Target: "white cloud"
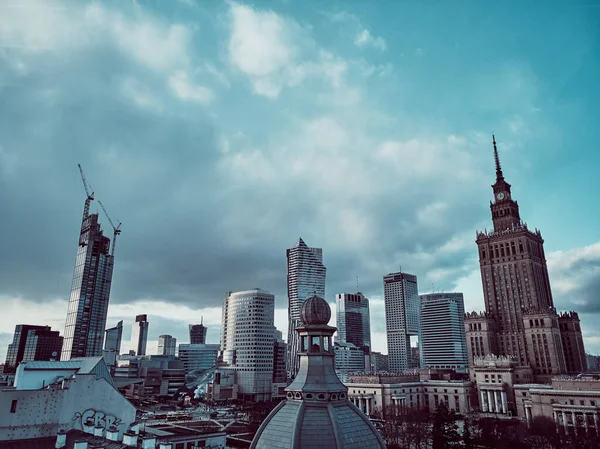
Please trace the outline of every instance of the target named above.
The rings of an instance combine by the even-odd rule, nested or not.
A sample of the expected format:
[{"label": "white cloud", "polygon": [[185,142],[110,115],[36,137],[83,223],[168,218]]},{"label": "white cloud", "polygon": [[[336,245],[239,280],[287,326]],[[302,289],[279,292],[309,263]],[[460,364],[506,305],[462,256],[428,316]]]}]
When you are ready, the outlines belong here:
[{"label": "white cloud", "polygon": [[347,63],[341,58],[323,49],[317,47],[309,32],[292,19],[281,16],[272,11],[259,10],[233,2],[230,5],[231,33],[228,45],[229,59],[233,66],[249,77],[255,93],[270,98],[277,98],[284,87],[292,87],[300,85],[308,78],[322,79],[327,81],[334,87],[341,86],[343,77],[347,69]]},{"label": "white cloud", "polygon": [[354,40],[355,45],[361,48],[365,48],[370,47],[375,49],[381,52],[385,51],[387,47],[386,42],[382,37],[374,36],[371,34],[369,30],[365,28],[358,32]]},{"label": "white cloud", "polygon": [[145,110],[157,113],[161,113],[163,110],[163,106],[160,99],[154,94],[154,92],[145,86],[138,80],[132,77],[126,77],[120,84],[120,90],[123,96],[128,98],[138,107]]},{"label": "white cloud", "polygon": [[194,85],[189,79],[186,73],[182,71],[179,71],[169,77],[168,82],[171,89],[180,100],[197,102],[205,105],[210,103],[213,100],[214,96],[213,92],[209,89],[203,86]]}]

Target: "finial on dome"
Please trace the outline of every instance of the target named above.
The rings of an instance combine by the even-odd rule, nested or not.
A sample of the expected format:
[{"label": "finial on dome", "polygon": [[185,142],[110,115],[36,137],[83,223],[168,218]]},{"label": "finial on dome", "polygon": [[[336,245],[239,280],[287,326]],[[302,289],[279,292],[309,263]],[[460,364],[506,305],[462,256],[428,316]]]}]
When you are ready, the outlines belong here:
[{"label": "finial on dome", "polygon": [[317,296],[315,291],[315,293],[312,297],[305,300],[302,306],[300,314],[303,322],[308,325],[327,325],[331,317],[331,310],[329,304],[324,299]]}]

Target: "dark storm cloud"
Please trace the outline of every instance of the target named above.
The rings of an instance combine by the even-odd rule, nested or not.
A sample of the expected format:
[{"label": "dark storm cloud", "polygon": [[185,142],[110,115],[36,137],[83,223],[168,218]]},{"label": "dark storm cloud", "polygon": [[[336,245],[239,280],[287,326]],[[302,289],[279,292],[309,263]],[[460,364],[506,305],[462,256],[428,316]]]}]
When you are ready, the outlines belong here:
[{"label": "dark storm cloud", "polygon": [[571,291],[555,293],[557,306],[558,308],[566,310],[572,310],[587,314],[595,314],[600,313],[600,253],[596,252],[582,258],[573,262],[567,271],[559,274],[562,278],[570,280],[575,286]]}]

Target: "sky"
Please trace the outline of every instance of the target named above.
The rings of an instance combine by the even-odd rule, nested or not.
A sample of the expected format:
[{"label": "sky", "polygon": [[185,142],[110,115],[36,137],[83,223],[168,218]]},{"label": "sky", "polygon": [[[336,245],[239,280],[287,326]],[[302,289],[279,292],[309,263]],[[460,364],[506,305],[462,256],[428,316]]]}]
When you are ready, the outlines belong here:
[{"label": "sky", "polygon": [[[600,276],[599,193],[600,4],[593,1],[498,2],[328,1],[109,0],[100,2],[49,0],[0,0],[0,360],[4,357],[16,324],[46,324],[63,331],[85,195],[77,166],[80,162],[90,183],[112,218],[123,222],[118,242],[107,328],[123,318],[127,341],[135,314],[149,314],[149,354],[155,350],[158,334],[173,334],[181,344],[188,341],[187,325],[204,319],[210,343],[218,343],[222,301],[226,292],[261,287],[276,295],[275,325],[287,335],[286,250],[302,237],[309,246],[321,247],[327,271],[326,299],[333,304],[337,292],[355,292],[357,287],[371,299],[373,349],[386,353],[382,276],[399,269],[417,275],[420,292],[461,291],[468,310],[484,310],[475,239],[476,231],[492,227],[489,207],[495,175],[491,141],[495,133],[504,174],[528,226],[542,229],[556,308],[579,311],[587,352],[600,353]],[[111,237],[112,229],[100,210],[103,228]]]}]

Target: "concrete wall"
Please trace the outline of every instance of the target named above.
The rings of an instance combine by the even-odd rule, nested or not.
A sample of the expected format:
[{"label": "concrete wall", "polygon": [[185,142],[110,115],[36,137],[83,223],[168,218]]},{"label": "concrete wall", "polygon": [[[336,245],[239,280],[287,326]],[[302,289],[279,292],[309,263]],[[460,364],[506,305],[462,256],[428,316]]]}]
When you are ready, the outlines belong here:
[{"label": "concrete wall", "polygon": [[[128,429],[130,424],[134,422],[136,410],[123,396],[103,379],[97,379],[95,375],[78,375],[73,379],[69,380],[65,389],[19,390],[6,389],[0,392],[0,440],[34,438],[54,436],[60,428],[66,430],[74,429],[82,430],[82,419],[90,417],[100,424],[106,427],[112,424],[117,426],[121,434]],[[10,412],[13,401],[17,401],[15,413]]]}]

